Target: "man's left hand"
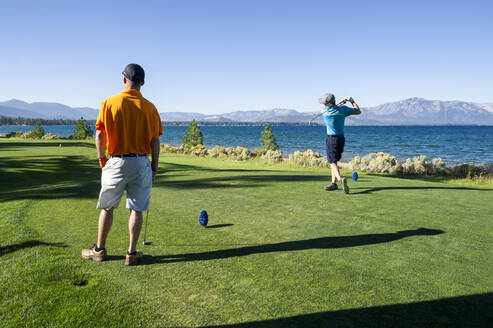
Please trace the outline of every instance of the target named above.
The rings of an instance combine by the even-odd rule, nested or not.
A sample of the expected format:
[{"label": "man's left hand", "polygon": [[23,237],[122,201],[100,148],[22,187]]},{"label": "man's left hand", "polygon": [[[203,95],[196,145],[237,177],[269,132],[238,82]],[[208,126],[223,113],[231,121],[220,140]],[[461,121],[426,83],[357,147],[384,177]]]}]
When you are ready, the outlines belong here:
[{"label": "man's left hand", "polygon": [[100,168],[103,168],[108,160],[108,159],[106,156],[102,158],[99,158],[99,162]]}]

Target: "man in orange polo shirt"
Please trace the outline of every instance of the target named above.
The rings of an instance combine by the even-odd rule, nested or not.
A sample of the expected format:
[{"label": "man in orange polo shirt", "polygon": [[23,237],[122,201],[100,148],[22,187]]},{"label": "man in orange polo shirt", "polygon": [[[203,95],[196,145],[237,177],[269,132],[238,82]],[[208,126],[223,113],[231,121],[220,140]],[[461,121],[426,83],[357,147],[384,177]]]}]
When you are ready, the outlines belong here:
[{"label": "man in orange polo shirt", "polygon": [[[113,211],[118,205],[126,189],[126,205],[131,211],[129,221],[129,244],[124,265],[136,265],[142,256],[142,252],[137,252],[136,248],[142,224],[142,212],[148,210],[152,184],[157,172],[160,147],[159,136],[163,134],[163,129],[159,114],[155,106],[141,95],[140,89],[144,82],[145,74],[143,68],[136,64],[128,64],[123,72],[123,84],[124,90],[119,94],[108,98],[102,103],[96,123],[96,134],[95,138],[100,167],[102,168],[101,187],[97,208],[101,210],[99,219],[97,243],[90,249],[82,249],[82,257],[102,262],[107,257],[106,240],[113,221]],[[106,144],[110,159],[106,158]],[[148,154],[152,154],[152,163],[148,158]]]}]

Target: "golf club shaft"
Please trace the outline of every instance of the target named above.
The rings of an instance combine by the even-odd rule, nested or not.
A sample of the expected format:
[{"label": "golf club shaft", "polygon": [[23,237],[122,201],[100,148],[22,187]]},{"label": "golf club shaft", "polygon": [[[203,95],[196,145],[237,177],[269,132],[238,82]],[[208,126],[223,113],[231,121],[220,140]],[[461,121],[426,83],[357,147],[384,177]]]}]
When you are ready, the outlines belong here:
[{"label": "golf club shaft", "polygon": [[144,244],[146,241],[147,232],[148,218],[149,210],[147,210],[146,217],[145,231],[144,234]]},{"label": "golf club shaft", "polygon": [[324,112],[320,113],[313,117],[309,120],[309,125],[311,125],[311,122],[315,119],[324,114]]}]

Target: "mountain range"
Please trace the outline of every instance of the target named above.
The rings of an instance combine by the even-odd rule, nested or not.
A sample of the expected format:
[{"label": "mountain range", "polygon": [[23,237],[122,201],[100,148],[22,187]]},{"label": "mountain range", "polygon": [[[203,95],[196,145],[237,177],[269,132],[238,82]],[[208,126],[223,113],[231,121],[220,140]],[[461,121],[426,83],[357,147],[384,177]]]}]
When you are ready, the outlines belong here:
[{"label": "mountain range", "polygon": [[[347,125],[489,125],[493,125],[493,103],[479,103],[456,101],[427,100],[422,98],[411,98],[395,102],[391,102],[373,107],[362,108],[362,115],[348,117]],[[318,112],[299,112],[293,109],[273,109],[269,110],[252,110],[236,111],[228,113],[211,115],[198,113],[178,112],[160,112],[161,119],[166,122],[179,122],[195,120],[206,122],[260,122],[307,123]],[[86,107],[72,107],[58,103],[39,102],[29,103],[15,99],[0,103],[0,116],[49,119],[70,119],[75,120],[83,117],[88,120],[96,120],[98,113],[97,109]],[[323,124],[323,118],[319,117],[312,122]]]}]

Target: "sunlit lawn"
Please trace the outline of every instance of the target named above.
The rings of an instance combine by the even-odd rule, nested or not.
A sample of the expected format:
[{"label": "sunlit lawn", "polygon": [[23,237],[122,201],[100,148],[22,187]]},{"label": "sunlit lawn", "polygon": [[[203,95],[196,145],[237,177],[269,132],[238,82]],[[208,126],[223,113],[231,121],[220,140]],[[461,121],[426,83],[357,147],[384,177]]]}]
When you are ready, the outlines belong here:
[{"label": "sunlit lawn", "polygon": [[[128,239],[128,211],[122,201],[108,240],[109,261],[98,263],[82,259],[79,252],[95,243],[97,232],[97,202],[100,174],[93,145],[89,142],[32,142],[2,139],[0,143],[0,300],[0,325],[10,327],[176,327],[230,326],[235,327],[407,327],[487,326],[493,322],[493,188],[361,174],[357,182],[350,181],[351,194],[323,191],[328,181],[328,169],[299,168],[283,165],[269,166],[256,161],[238,162],[162,154],[159,174],[152,192],[147,240],[152,244],[138,247],[146,254],[142,265],[130,268],[123,265]],[[209,212],[209,228],[202,228],[197,221],[202,209]]]}]

